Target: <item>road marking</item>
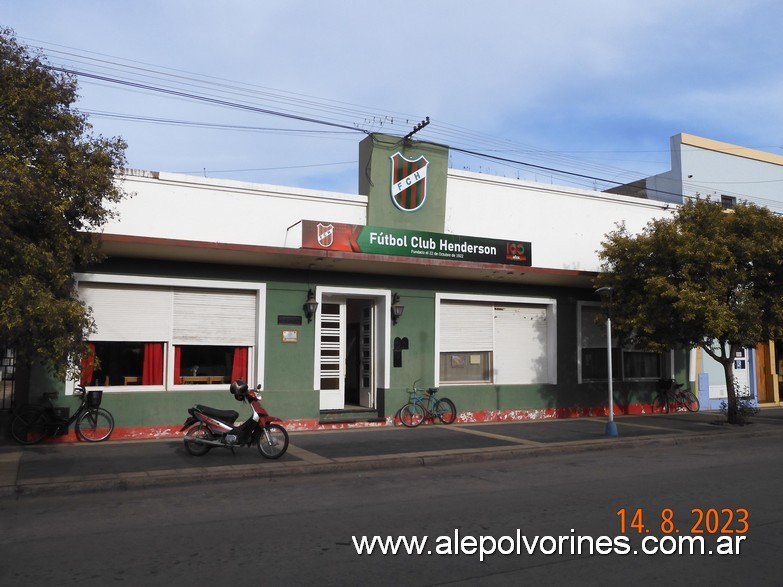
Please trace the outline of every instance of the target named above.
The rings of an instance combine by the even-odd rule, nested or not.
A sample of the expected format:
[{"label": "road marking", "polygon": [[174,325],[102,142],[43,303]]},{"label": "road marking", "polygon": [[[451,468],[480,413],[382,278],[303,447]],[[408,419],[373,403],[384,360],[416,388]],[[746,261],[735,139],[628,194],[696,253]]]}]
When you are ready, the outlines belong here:
[{"label": "road marking", "polygon": [[318,464],[333,463],[334,460],[317,454],[296,446],[289,444],[287,452],[304,461],[313,464]]},{"label": "road marking", "polygon": [[[631,422],[622,417],[614,419],[615,423],[620,424],[623,426],[628,426],[646,429],[661,430],[665,430],[673,433],[680,434],[684,433],[687,431],[672,428],[672,427],[663,425],[657,426],[649,424],[643,424]],[[594,417],[584,418],[584,419],[597,422],[605,422],[607,418]]]},{"label": "road marking", "polygon": [[457,427],[443,427],[445,429],[457,432],[461,432],[494,439],[516,444],[532,446],[544,446],[546,443],[529,440],[477,430],[469,427],[455,426]]}]

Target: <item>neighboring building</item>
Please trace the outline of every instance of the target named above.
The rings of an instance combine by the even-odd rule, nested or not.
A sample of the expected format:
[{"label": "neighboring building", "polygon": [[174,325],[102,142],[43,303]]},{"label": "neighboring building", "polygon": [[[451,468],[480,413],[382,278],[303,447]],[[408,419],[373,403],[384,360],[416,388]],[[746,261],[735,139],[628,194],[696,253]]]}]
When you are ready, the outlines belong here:
[{"label": "neighboring building", "polygon": [[[227,391],[230,380],[241,377],[262,386],[265,406],[296,430],[359,420],[390,424],[414,382],[438,387],[455,402],[462,421],[604,415],[607,409],[607,346],[603,325],[594,323],[599,301],[591,284],[600,267],[597,252],[605,235],[623,221],[631,232],[640,230],[650,219],[672,213],[666,202],[495,177],[447,169],[447,147],[376,134],[361,141],[359,194],[344,194],[152,172],[127,171],[124,189],[136,194],[119,205],[120,218],[106,225],[101,237],[108,261],[77,274],[79,295],[93,309],[97,330],[90,340],[99,362],[85,366],[83,380],[104,390],[104,404],[116,415],[118,437],[147,437],[174,434],[193,403],[233,409],[237,406]],[[688,353],[652,353],[625,348],[614,352],[614,399],[617,413],[645,411],[662,376],[692,381]],[[312,316],[303,310],[307,300],[318,304]],[[401,305],[405,310],[397,320],[391,313]],[[75,381],[64,384],[68,395]]]},{"label": "neighboring building", "polygon": [[[739,201],[748,201],[768,208],[777,215],[783,212],[783,156],[686,134],[679,134],[671,137],[671,171],[608,190],[613,193],[678,204],[682,203],[683,198],[698,197],[708,198],[731,208]],[[783,341],[777,340],[760,345],[755,349],[742,349],[735,358],[734,372],[742,394],[758,400],[762,404],[779,404],[781,399],[781,384],[783,380]],[[691,364],[695,371],[691,373],[691,380],[696,379],[702,408],[717,409],[727,396],[723,366],[700,350],[695,353]]]}]

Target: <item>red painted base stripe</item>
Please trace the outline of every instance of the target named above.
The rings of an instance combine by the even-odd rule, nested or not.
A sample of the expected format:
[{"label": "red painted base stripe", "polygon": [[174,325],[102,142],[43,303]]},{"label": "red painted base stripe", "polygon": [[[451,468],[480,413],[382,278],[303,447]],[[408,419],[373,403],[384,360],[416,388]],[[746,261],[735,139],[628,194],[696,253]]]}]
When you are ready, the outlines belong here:
[{"label": "red painted base stripe", "polygon": [[[488,410],[459,412],[456,422],[465,423],[503,422],[573,418],[608,416],[608,406],[584,408],[556,408],[505,410]],[[394,426],[399,424],[399,420],[389,415],[383,422],[346,422],[322,423],[316,418],[284,420],[283,424],[290,431],[310,431]],[[181,424],[174,426],[147,426],[115,428],[110,440],[131,440],[177,438],[181,437],[185,434],[180,432]],[[614,415],[634,415],[651,413],[651,406],[647,404],[632,404],[623,406],[615,405]],[[67,435],[48,438],[43,442],[81,442],[76,436],[75,432],[71,430]]]}]

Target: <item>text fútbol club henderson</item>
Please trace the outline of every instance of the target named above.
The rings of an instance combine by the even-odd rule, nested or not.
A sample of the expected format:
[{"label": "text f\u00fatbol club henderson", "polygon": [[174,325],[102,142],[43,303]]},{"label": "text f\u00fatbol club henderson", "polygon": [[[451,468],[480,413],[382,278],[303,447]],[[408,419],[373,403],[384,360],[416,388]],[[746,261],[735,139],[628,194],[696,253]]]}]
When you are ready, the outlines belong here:
[{"label": "text f\u00fatbol club henderson", "polygon": [[405,234],[398,236],[390,233],[378,232],[369,232],[369,239],[370,244],[388,247],[396,247],[404,249],[414,249],[428,251],[451,253],[468,253],[482,255],[490,255],[494,256],[498,254],[497,247],[492,245],[474,244],[466,242],[454,242],[444,238],[436,239],[432,237],[424,237],[417,235],[410,235]]},{"label": "text f\u00fatbol club henderson", "polygon": [[523,240],[505,240],[421,231],[408,229],[303,220],[302,225],[302,247],[311,249],[341,251],[380,255],[402,256],[466,262],[505,264],[528,266],[532,265],[531,243]]}]

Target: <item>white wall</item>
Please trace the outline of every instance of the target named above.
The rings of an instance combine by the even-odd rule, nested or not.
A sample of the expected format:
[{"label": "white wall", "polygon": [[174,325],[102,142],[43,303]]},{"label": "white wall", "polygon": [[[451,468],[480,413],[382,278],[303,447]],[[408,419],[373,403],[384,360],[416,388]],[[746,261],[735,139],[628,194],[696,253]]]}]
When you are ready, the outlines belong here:
[{"label": "white wall", "polygon": [[599,261],[597,253],[606,234],[616,229],[618,222],[623,222],[631,233],[639,232],[651,219],[670,214],[674,207],[667,203],[573,188],[508,179],[454,170],[449,170],[445,227],[446,233],[527,241],[531,242],[533,265],[539,267],[588,271],[599,271]]},{"label": "white wall", "polygon": [[735,197],[739,200],[747,200],[778,213],[783,212],[783,166],[753,159],[686,145],[679,145],[681,156],[683,191],[684,196],[698,195],[715,197],[719,202],[721,194]]},{"label": "white wall", "polygon": [[764,206],[777,213],[783,213],[783,156],[682,133],[671,137],[671,171],[647,178],[646,186],[651,197],[664,201],[682,202],[681,194],[687,197],[699,196],[719,201],[722,194]]},{"label": "white wall", "polygon": [[[136,195],[119,203],[120,218],[106,224],[104,232],[111,234],[265,246],[300,247],[301,221],[306,219],[366,225],[367,197],[363,196],[153,172],[132,171],[126,177],[123,189]],[[641,230],[650,219],[669,214],[674,207],[663,202],[451,170],[448,177],[445,228],[446,233],[532,242],[533,266],[584,271],[599,271],[597,252],[606,234],[623,222],[632,233]]]},{"label": "white wall", "polygon": [[136,195],[119,203],[120,217],[106,224],[104,233],[147,237],[268,246],[299,246],[291,244],[292,233],[287,228],[304,219],[318,219],[355,224],[366,224],[367,197],[363,196],[241,182],[175,174],[130,170],[123,183],[125,191]]}]

